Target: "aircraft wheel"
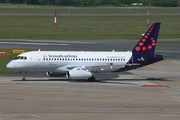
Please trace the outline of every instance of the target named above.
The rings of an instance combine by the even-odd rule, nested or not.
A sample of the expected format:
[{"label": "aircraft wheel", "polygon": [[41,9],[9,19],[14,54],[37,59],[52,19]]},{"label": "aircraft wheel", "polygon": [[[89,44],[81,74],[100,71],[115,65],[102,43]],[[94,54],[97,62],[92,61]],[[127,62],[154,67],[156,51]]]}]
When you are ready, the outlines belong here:
[{"label": "aircraft wheel", "polygon": [[22,81],[26,81],[26,78],[22,78]]},{"label": "aircraft wheel", "polygon": [[93,76],[90,78],[88,78],[88,81],[91,82],[95,82],[95,77]]}]

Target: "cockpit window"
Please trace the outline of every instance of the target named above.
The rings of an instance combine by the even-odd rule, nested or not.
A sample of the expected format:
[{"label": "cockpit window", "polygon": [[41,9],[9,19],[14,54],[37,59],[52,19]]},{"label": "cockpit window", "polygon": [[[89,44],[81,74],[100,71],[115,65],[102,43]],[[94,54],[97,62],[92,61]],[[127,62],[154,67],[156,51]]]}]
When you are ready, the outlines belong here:
[{"label": "cockpit window", "polygon": [[14,58],[14,60],[20,60],[18,59],[22,60],[26,60],[28,58],[24,56],[16,56],[18,57]]},{"label": "cockpit window", "polygon": [[21,56],[17,56],[17,57],[13,59],[16,60],[20,59]]}]

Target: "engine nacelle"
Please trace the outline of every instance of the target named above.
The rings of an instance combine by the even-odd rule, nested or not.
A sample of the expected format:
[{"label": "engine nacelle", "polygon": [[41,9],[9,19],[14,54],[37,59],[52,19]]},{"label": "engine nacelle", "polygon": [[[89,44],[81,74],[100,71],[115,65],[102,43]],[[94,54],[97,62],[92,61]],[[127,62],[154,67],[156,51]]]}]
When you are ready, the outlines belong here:
[{"label": "engine nacelle", "polygon": [[92,73],[86,70],[69,70],[68,72],[67,70],[66,77],[69,79],[87,79],[91,77],[92,77]]},{"label": "engine nacelle", "polygon": [[51,72],[46,72],[47,76],[54,77],[59,77],[66,76],[66,74],[64,73]]}]

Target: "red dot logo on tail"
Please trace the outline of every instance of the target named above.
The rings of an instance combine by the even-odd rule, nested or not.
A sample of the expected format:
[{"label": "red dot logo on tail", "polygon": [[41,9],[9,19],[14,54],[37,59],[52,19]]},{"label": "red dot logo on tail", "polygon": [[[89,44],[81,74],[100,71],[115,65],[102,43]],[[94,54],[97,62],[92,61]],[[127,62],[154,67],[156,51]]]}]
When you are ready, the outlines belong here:
[{"label": "red dot logo on tail", "polygon": [[147,39],[148,37],[146,34],[145,38]]},{"label": "red dot logo on tail", "polygon": [[144,35],[136,45],[133,50],[134,53],[139,54],[149,54],[149,53],[153,54],[155,50],[156,45],[159,31],[160,25],[160,23],[154,23],[146,32]]},{"label": "red dot logo on tail", "polygon": [[149,44],[148,49],[152,49],[152,46],[150,45]]},{"label": "red dot logo on tail", "polygon": [[143,42],[139,42],[139,46],[143,46],[145,44]]},{"label": "red dot logo on tail", "polygon": [[143,42],[146,42],[146,39],[142,39]]},{"label": "red dot logo on tail", "polygon": [[152,46],[156,46],[156,43],[152,43]]},{"label": "red dot logo on tail", "polygon": [[147,49],[146,45],[145,47],[144,45],[142,48],[143,51],[146,51]]},{"label": "red dot logo on tail", "polygon": [[140,51],[141,49],[141,47],[137,46],[136,45],[136,49],[135,47],[136,51]]}]

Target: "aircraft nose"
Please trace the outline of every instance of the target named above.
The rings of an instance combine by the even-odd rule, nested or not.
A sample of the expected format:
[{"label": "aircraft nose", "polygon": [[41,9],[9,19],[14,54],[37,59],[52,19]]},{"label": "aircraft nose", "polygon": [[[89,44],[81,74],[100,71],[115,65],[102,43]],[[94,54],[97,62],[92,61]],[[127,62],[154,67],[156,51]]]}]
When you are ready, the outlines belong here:
[{"label": "aircraft nose", "polygon": [[6,66],[6,68],[11,69],[13,69],[15,67],[13,63],[11,62],[9,62]]}]

